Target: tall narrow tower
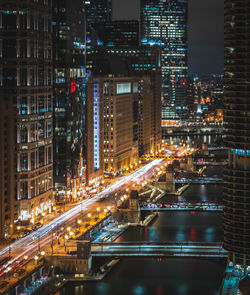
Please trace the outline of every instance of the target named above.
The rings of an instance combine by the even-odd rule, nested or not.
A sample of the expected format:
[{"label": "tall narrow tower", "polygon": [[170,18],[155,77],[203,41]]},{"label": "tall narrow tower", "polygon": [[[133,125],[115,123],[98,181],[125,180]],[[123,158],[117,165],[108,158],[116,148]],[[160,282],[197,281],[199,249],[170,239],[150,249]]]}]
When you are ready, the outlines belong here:
[{"label": "tall narrow tower", "polygon": [[229,160],[228,167],[225,171],[225,179],[227,183],[224,190],[224,247],[228,252],[229,260],[236,264],[250,266],[250,131],[249,129],[250,123],[250,50],[249,46],[250,40],[250,1],[246,0],[225,0],[225,80],[224,84],[225,120],[227,131],[225,142],[228,148],[228,154]]},{"label": "tall narrow tower", "polygon": [[187,12],[188,0],[141,0],[141,20],[142,44],[157,44],[161,46],[162,50],[161,60],[162,68],[162,88],[163,92],[162,113],[162,125],[174,125],[178,119],[185,119],[187,112],[187,95],[186,91],[187,77]]}]

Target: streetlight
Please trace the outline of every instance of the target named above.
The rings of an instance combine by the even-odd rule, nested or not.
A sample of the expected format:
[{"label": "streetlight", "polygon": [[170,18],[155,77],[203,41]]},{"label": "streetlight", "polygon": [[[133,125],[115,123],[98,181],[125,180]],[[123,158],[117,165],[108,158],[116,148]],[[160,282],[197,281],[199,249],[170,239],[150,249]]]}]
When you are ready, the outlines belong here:
[{"label": "streetlight", "polygon": [[99,215],[100,209],[98,206],[97,211],[98,217],[99,219]]},{"label": "streetlight", "polygon": [[34,259],[36,265],[37,267],[38,261],[38,256],[35,256]]},{"label": "streetlight", "polygon": [[25,262],[26,261],[24,265],[26,268],[27,259],[28,261],[28,256],[26,254],[24,257]]},{"label": "streetlight", "polygon": [[82,220],[79,220],[77,221],[78,227],[79,228],[82,222]]},{"label": "streetlight", "polygon": [[44,225],[44,218],[46,215],[46,213],[44,212],[42,212],[43,222]]}]

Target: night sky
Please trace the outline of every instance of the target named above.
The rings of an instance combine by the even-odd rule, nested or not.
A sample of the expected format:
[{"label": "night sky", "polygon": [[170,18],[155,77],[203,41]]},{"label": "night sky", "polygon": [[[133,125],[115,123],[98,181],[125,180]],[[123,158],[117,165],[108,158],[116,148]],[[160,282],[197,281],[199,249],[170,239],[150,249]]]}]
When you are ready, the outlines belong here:
[{"label": "night sky", "polygon": [[[217,74],[223,74],[223,6],[224,0],[189,0],[189,45],[189,74],[208,74],[212,73]],[[113,0],[113,19],[139,19],[139,0]]]}]

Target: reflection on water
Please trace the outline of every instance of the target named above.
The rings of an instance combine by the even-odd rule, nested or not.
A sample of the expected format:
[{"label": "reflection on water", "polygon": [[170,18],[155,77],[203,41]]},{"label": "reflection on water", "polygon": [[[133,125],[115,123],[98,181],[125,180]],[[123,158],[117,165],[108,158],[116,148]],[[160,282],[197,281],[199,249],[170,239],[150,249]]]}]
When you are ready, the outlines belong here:
[{"label": "reflection on water", "polygon": [[129,259],[123,260],[119,263],[108,277],[101,282],[97,283],[90,283],[80,286],[68,285],[58,294],[63,295],[69,294],[80,295],[217,295],[224,271],[225,265],[201,260],[173,258],[160,261],[153,259]]},{"label": "reflection on water", "polygon": [[183,212],[164,211],[166,212],[160,212],[158,219],[153,224],[146,227],[131,227],[116,241],[176,241],[181,242],[181,241],[204,242],[218,242],[222,241],[223,234],[222,221],[222,213],[185,211]]}]

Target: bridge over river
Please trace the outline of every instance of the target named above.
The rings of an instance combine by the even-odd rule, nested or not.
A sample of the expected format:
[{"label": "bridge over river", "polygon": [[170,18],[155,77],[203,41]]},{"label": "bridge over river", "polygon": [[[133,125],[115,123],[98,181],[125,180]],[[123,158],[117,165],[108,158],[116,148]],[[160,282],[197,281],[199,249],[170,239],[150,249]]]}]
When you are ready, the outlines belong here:
[{"label": "bridge over river", "polygon": [[123,242],[119,242],[107,243],[103,242],[101,243],[92,243],[91,248],[91,252],[93,257],[115,257],[119,258],[126,257],[166,257],[201,258],[212,258],[225,259],[227,255],[226,251],[222,247],[222,243],[209,243],[187,242]]},{"label": "bridge over river", "polygon": [[140,209],[143,211],[201,211],[218,212],[223,211],[223,206],[217,203],[207,202],[165,202],[167,203],[163,203],[143,204]]},{"label": "bridge over river", "polygon": [[225,184],[225,182],[222,178],[210,177],[198,177],[196,178],[184,178],[180,179],[177,178],[175,181],[176,184],[189,184],[187,183],[194,184]]}]

